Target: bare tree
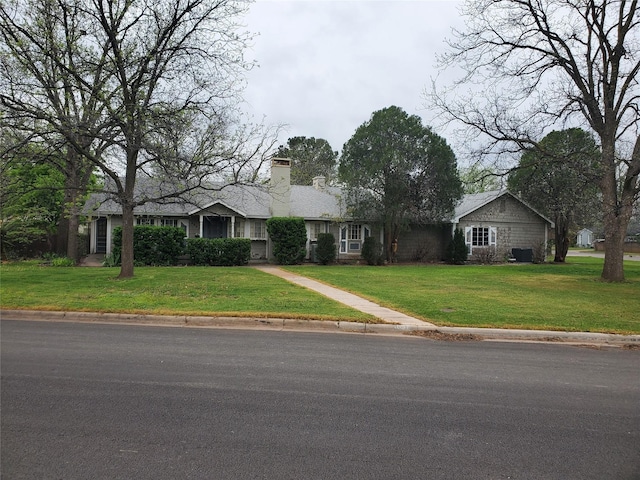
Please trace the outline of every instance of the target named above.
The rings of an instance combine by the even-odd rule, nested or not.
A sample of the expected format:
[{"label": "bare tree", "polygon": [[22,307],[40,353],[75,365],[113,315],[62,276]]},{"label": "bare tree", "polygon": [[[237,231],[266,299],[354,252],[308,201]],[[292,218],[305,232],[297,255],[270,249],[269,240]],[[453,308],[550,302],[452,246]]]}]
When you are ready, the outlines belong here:
[{"label": "bare tree", "polygon": [[[627,226],[640,191],[640,144],[639,129],[640,13],[637,0],[468,0],[463,9],[467,26],[465,31],[456,31],[449,50],[440,60],[442,67],[461,67],[465,73],[455,84],[444,91],[435,86],[429,95],[431,104],[438,108],[448,120],[462,124],[468,137],[477,138],[480,131],[487,140],[475,153],[500,158],[513,155],[527,148],[536,148],[537,141],[555,127],[582,126],[595,132],[601,151],[598,183],[602,194],[606,249],[602,278],[608,281],[624,281],[623,250]],[[630,153],[624,156],[625,147]]]},{"label": "bare tree", "polygon": [[[74,153],[100,169],[113,189],[108,192],[122,205],[123,220],[121,277],[133,276],[133,234],[134,208],[148,201],[163,201],[182,196],[221,177],[238,179],[253,175],[275,140],[269,140],[274,130],[261,126],[239,126],[235,110],[243,84],[242,73],[252,66],[241,56],[250,36],[237,22],[248,6],[245,0],[160,0],[156,2],[141,0],[9,0],[0,4],[1,30],[13,56],[30,58],[23,68],[32,80],[25,87],[18,72],[3,71],[6,93],[0,96],[3,105],[15,118],[25,112],[36,120],[34,130],[40,133],[49,131],[61,135]],[[166,180],[156,193],[135,194],[138,176],[159,176]],[[72,113],[78,111],[86,115],[72,118],[56,107],[59,90],[67,91]],[[51,26],[52,41],[62,52],[61,56],[52,55],[49,44],[40,41],[39,32],[43,23]],[[49,70],[61,71],[59,79],[49,79]],[[31,100],[29,90],[36,92]]]}]

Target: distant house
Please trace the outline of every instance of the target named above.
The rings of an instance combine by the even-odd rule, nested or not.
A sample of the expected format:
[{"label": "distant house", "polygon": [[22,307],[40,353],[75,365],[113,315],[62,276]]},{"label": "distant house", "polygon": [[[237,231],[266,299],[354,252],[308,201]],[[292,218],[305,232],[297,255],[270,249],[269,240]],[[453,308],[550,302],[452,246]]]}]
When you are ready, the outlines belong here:
[{"label": "distant house", "polygon": [[592,247],[594,240],[594,232],[586,228],[584,228],[577,232],[576,246],[581,247]]},{"label": "distant house", "polygon": [[[347,216],[341,188],[326,186],[323,176],[315,178],[313,186],[290,185],[290,159],[272,159],[270,182],[265,185],[230,185],[218,191],[201,191],[188,201],[165,204],[148,203],[134,210],[136,225],[176,226],[183,229],[187,238],[251,238],[251,257],[255,260],[266,260],[272,257],[272,248],[266,229],[266,220],[272,217],[293,216],[304,218],[307,230],[307,259],[313,261],[316,241],[319,233],[333,233],[336,240],[339,260],[359,259],[365,237],[378,236],[382,242],[382,233],[376,226]],[[471,257],[482,247],[493,247],[500,259],[510,257],[512,248],[535,248],[547,242],[547,232],[550,221],[507,191],[495,191],[465,196],[456,209],[452,220],[438,225],[413,226],[398,238],[397,260],[402,262],[413,261],[431,261],[443,259],[456,227],[464,230]],[[120,205],[103,194],[93,194],[85,206],[90,225],[90,252],[110,254],[112,247],[112,230],[122,224],[122,211]]]}]

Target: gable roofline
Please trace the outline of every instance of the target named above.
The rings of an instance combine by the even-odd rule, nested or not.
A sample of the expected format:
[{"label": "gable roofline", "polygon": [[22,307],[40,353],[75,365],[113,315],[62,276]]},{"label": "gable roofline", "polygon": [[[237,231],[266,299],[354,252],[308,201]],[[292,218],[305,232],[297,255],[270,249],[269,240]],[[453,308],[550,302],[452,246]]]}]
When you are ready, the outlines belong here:
[{"label": "gable roofline", "polygon": [[517,196],[508,190],[505,189],[486,192],[479,194],[469,194],[465,195],[460,203],[456,208],[452,222],[454,225],[460,223],[460,219],[496,200],[506,195],[507,195],[514,199],[532,211],[552,227],[555,226],[554,222]]},{"label": "gable roofline", "polygon": [[237,213],[239,215],[246,218],[247,216],[245,213],[231,206],[225,202],[221,200],[215,200],[208,203],[203,206],[187,212],[187,215],[191,216],[215,205],[221,205],[230,210]]}]

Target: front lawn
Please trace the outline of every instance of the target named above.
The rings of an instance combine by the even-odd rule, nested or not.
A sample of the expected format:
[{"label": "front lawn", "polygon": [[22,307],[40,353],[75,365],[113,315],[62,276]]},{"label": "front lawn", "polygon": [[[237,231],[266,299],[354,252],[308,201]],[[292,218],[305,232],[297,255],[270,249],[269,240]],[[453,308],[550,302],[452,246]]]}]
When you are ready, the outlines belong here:
[{"label": "front lawn", "polygon": [[416,266],[402,265],[382,267],[358,266],[344,266],[334,267],[306,266],[286,267],[291,271],[347,290],[378,302],[386,306],[440,325],[455,326],[513,328],[626,333],[640,333],[640,262],[625,262],[626,283],[612,284],[599,281],[603,259],[570,257],[566,264],[512,264],[485,266],[479,265],[452,266],[448,265],[424,265]]},{"label": "front lawn", "polygon": [[244,267],[136,267],[134,278],[122,280],[116,278],[119,272],[119,268],[81,267],[58,268],[41,266],[33,262],[3,264],[0,268],[0,306],[4,309],[22,309],[72,311],[88,311],[122,313],[265,317],[278,318],[299,318],[377,322],[375,318],[328,299],[318,294],[252,268]]},{"label": "front lawn", "polygon": [[[294,266],[287,269],[361,295],[376,302],[439,325],[458,326],[565,330],[640,334],[640,262],[625,262],[626,282],[617,285],[599,281],[603,259],[571,256],[566,265],[546,264],[542,265],[520,264],[486,266],[398,265],[383,267],[355,266]],[[28,309],[220,316],[242,316],[357,321],[378,321],[371,317],[276,277],[249,267],[138,267],[133,279],[117,280],[118,268],[44,267],[32,262],[2,264],[0,268],[0,306],[4,309]]]}]

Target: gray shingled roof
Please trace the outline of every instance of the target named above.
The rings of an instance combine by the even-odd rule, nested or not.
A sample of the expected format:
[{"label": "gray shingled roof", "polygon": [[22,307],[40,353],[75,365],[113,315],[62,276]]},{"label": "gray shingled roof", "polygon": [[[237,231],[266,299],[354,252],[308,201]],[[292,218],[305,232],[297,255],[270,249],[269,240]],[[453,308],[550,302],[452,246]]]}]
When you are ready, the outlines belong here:
[{"label": "gray shingled roof", "polygon": [[319,190],[311,186],[305,186],[291,185],[291,216],[296,216],[311,220],[319,220],[331,218],[340,218],[343,209],[340,208],[342,190],[334,187],[328,187],[323,190]]},{"label": "gray shingled roof", "polygon": [[[200,211],[216,204],[221,204],[232,210],[238,214],[247,218],[270,218],[270,197],[267,186],[261,185],[229,185],[218,191],[212,190],[201,190],[191,195],[189,200],[175,200],[170,203],[159,203],[151,202],[135,208],[133,213],[141,215],[184,216],[195,215]],[[312,186],[291,185],[290,209],[291,216],[298,216],[310,220],[320,220],[339,217],[343,209],[340,208],[341,189],[328,187],[321,191]],[[99,215],[118,215],[122,213],[120,205],[106,194],[100,193],[91,196],[84,209],[84,214]]]},{"label": "gray shingled roof", "polygon": [[467,194],[463,197],[455,208],[454,217],[454,223],[458,223],[460,219],[496,199],[506,193],[506,190],[494,190],[496,191],[491,191],[474,194]]},{"label": "gray shingled roof", "polygon": [[[271,217],[270,208],[270,194],[266,185],[230,185],[218,190],[201,190],[191,195],[189,201],[177,200],[170,203],[149,203],[135,208],[134,213],[138,215],[181,216],[195,215],[200,211],[216,204],[221,204],[246,218],[254,218],[267,219]],[[342,203],[342,189],[335,187],[327,187],[321,191],[312,186],[291,185],[290,215],[304,218],[308,220],[321,220],[342,218],[344,210]],[[455,209],[453,223],[459,223],[460,219],[503,195],[509,195],[525,205],[549,223],[554,223],[507,190],[496,190],[475,194],[468,194],[463,197]],[[86,215],[120,215],[122,211],[120,205],[105,194],[99,193],[91,196],[84,209]]]},{"label": "gray shingled roof", "polygon": [[515,199],[530,209],[547,222],[553,225],[553,222],[518,197],[507,190],[496,190],[473,194],[465,194],[455,209],[453,223],[456,224],[460,222],[460,219],[499,198],[505,195],[508,195]]}]

